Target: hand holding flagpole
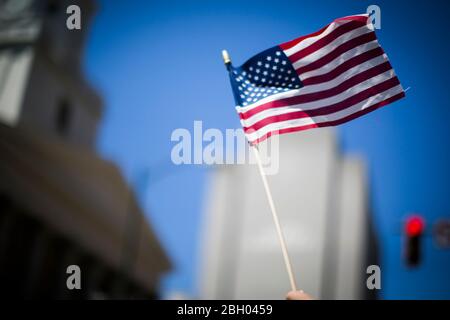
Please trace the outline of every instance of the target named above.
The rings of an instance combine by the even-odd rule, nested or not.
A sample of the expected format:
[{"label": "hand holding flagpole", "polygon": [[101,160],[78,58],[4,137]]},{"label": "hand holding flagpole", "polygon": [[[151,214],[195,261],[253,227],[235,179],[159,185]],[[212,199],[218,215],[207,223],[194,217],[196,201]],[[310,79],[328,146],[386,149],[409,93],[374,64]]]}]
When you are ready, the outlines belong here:
[{"label": "hand holding flagpole", "polygon": [[[251,147],[254,152],[255,158],[256,158],[260,174],[262,179],[266,194],[272,214],[278,236],[280,242],[284,260],[289,278],[292,291],[297,291],[297,287],[291,264],[284,237],[279,220],[275,207],[272,196],[264,170],[260,156],[259,151],[257,147],[253,145]],[[223,49],[222,54],[224,62],[228,70],[231,66],[231,60],[227,51]]]}]

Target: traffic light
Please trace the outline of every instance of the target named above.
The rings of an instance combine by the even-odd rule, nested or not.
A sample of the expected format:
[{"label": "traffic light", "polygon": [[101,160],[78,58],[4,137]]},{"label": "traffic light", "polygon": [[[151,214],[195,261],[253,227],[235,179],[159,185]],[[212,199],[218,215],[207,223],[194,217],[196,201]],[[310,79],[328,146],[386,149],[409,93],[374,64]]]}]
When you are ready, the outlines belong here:
[{"label": "traffic light", "polygon": [[417,215],[414,215],[407,218],[405,225],[405,231],[404,229],[406,239],[405,248],[405,261],[408,266],[412,267],[416,266],[420,263],[421,257],[421,240],[423,236],[424,230],[424,221],[422,217]]}]

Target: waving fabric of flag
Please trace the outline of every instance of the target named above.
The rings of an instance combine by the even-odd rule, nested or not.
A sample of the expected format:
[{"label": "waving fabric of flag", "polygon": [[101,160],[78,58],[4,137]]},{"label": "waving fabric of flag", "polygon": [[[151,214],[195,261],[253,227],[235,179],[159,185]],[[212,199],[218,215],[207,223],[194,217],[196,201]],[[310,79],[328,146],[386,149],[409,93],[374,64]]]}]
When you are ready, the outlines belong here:
[{"label": "waving fabric of flag", "polygon": [[251,58],[240,67],[229,66],[231,84],[236,103],[236,108],[246,135],[251,144],[256,144],[275,134],[289,133],[318,127],[333,126],[349,121],[404,97],[404,91],[386,55],[378,42],[368,15],[364,14],[339,18],[319,31],[282,44],[266,50]]}]

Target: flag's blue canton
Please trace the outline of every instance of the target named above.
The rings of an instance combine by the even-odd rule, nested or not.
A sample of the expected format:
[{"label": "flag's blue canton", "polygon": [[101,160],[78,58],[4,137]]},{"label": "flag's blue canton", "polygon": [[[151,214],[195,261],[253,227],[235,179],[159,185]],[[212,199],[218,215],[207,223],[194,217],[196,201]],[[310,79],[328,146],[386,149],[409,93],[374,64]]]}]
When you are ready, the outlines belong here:
[{"label": "flag's blue canton", "polygon": [[294,89],[300,89],[303,85],[291,63],[280,47],[277,46],[264,51],[250,59],[240,67],[236,68],[232,67],[230,74],[231,83],[237,105],[244,106],[257,102],[259,100],[274,94]]}]

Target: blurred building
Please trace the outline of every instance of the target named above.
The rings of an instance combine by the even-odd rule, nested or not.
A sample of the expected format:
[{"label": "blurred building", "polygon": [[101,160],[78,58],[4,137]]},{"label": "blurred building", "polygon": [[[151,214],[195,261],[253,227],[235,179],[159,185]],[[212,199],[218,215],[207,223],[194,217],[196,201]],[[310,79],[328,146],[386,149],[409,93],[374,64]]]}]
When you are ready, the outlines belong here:
[{"label": "blurred building", "polygon": [[[159,275],[169,268],[169,262],[156,237],[139,206],[135,195],[115,165],[100,158],[95,152],[95,136],[102,112],[101,98],[86,82],[81,71],[81,58],[90,18],[94,12],[93,1],[45,1],[11,0],[0,2],[0,272],[1,294],[7,297],[42,298],[156,298]],[[66,8],[72,4],[79,4],[82,14],[82,30],[68,30],[66,26]],[[66,284],[68,265],[78,265],[81,269],[82,290],[68,290]]]},{"label": "blurred building", "polygon": [[[273,195],[299,287],[314,297],[324,299],[364,299],[375,297],[366,287],[366,269],[369,264],[376,264],[376,248],[370,222],[368,181],[364,164],[360,159],[341,155],[336,140],[335,132],[330,129],[321,129],[280,136],[279,169],[277,174],[267,176]],[[283,299],[290,289],[289,282],[275,228],[261,179],[256,165],[221,166],[212,174],[208,206],[205,214],[203,259],[200,280],[200,297],[210,299]]]}]

